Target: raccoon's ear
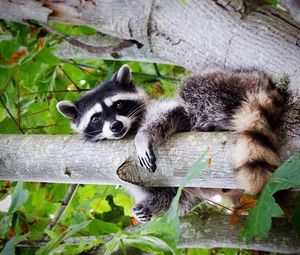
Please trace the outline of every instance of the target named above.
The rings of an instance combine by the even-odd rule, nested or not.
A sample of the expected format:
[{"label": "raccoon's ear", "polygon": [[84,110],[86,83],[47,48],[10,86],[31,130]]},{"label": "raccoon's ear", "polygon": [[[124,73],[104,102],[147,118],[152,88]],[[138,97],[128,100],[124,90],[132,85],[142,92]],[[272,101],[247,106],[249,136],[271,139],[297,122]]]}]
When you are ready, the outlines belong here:
[{"label": "raccoon's ear", "polygon": [[59,101],[56,106],[59,112],[64,116],[71,119],[75,119],[76,118],[78,113],[77,110],[77,109],[74,103],[70,101]]},{"label": "raccoon's ear", "polygon": [[121,85],[123,85],[128,86],[132,84],[131,80],[132,80],[131,70],[129,66],[126,64],[124,64],[118,71],[113,77],[112,79]]}]

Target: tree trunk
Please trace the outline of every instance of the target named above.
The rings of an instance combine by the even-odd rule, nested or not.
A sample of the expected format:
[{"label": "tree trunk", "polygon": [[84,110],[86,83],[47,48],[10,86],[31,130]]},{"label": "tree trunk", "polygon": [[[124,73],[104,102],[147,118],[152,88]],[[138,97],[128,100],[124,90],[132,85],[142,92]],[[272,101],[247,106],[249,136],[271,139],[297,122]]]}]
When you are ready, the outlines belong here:
[{"label": "tree trunk", "polygon": [[[82,44],[71,42],[64,42],[57,51],[58,56],[68,58],[85,57],[112,58],[132,60],[139,60],[177,64],[198,73],[207,68],[236,68],[253,66],[263,69],[276,76],[285,73],[291,75],[291,88],[298,88],[300,81],[300,25],[286,12],[271,6],[258,4],[262,1],[220,0],[202,1],[190,0],[182,4],[177,0],[168,1],[156,0],[149,1],[139,0],[114,0],[110,1],[98,0],[88,0],[82,1],[76,0],[56,1],[46,0],[39,2],[31,0],[25,1],[9,1],[5,0],[0,2],[0,18],[24,22],[25,19],[34,19],[44,23],[51,21],[84,24],[95,28],[102,34],[95,36],[84,36],[76,39],[81,40]],[[117,47],[118,52],[101,51],[99,46],[116,44],[124,40],[132,40],[130,45],[123,47]],[[295,14],[295,18],[299,20],[296,11],[298,7],[291,1],[281,0],[282,5]]]}]

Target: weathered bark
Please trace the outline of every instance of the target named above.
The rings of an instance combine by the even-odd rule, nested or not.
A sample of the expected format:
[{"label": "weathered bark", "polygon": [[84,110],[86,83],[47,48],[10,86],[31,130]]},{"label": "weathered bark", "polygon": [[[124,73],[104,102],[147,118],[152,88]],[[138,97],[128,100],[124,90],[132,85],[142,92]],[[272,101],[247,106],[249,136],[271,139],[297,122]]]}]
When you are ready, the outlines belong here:
[{"label": "weathered bark", "polygon": [[[67,0],[63,2],[45,0],[43,8],[41,2],[32,1],[25,1],[21,4],[13,3],[23,1],[10,1],[5,0],[0,2],[0,18],[19,21],[26,19],[33,19],[44,22],[53,21],[88,25],[95,28],[111,40],[135,40],[141,49],[134,44],[130,47],[122,49],[115,54],[87,52],[67,42],[63,43],[56,53],[65,58],[89,57],[114,58],[172,63],[183,66],[195,72],[199,72],[209,67],[236,68],[254,66],[261,68],[275,75],[286,73],[291,76],[291,85],[294,89],[300,85],[300,25],[284,11],[271,6],[243,4],[254,1],[228,0],[202,1],[191,0],[182,5],[178,0],[169,1],[155,0],[149,1],[137,0],[109,1],[99,0],[89,1]],[[89,38],[85,36],[80,40],[98,46],[104,44],[102,38],[98,36]],[[281,1],[283,5],[290,6],[291,1]]]},{"label": "weathered bark", "polygon": [[279,4],[289,12],[293,17],[296,21],[300,22],[300,2],[297,0],[279,0]]},{"label": "weathered bark", "polygon": [[[193,162],[208,149],[207,159],[212,157],[211,164],[200,176],[191,182],[189,186],[217,188],[240,188],[234,179],[232,169],[231,150],[234,140],[233,134],[226,132],[216,132],[202,133],[184,133],[175,135],[155,150],[157,158],[157,172],[149,173],[138,167],[135,160],[135,149],[131,138],[113,141],[105,141],[97,143],[88,143],[81,140],[76,136],[22,135],[0,135],[0,179],[5,180],[42,181],[41,182],[72,183],[121,184],[115,174],[117,170],[123,180],[147,186],[178,186]],[[281,157],[285,159],[296,151],[300,151],[300,140],[299,136],[290,137],[282,148]]]}]

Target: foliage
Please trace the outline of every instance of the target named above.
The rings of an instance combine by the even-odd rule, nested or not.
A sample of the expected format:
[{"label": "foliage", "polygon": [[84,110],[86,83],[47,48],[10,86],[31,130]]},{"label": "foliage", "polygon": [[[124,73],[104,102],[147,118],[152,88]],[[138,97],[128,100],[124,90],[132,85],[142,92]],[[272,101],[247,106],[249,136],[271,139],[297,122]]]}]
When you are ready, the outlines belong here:
[{"label": "foliage", "polygon": [[[61,42],[62,38],[47,33],[44,29],[40,28],[1,21],[0,26],[0,34],[4,39],[0,41],[0,133],[53,134],[64,134],[71,133],[68,120],[62,117],[57,111],[55,105],[59,100],[74,100],[81,94],[97,85],[99,81],[110,78],[124,62],[97,60],[60,60],[53,53],[55,46]],[[184,69],[174,66],[145,63],[128,62],[133,72],[133,80],[141,86],[153,97],[169,97],[173,95],[176,83],[182,78],[185,73]],[[89,34],[95,30],[82,26],[70,26],[53,24],[53,27],[67,34]]]},{"label": "foliage", "polygon": [[[288,159],[288,160],[281,164],[272,176],[262,192],[257,203],[256,207],[250,210],[245,227],[243,235],[250,239],[256,236],[266,236],[269,230],[271,229],[272,217],[280,216],[284,213],[276,202],[273,196],[277,191],[284,190],[291,188],[300,187],[300,152],[298,152]],[[299,204],[295,213],[294,218],[294,226],[297,226],[299,223],[297,219],[300,215]]]},{"label": "foliage", "polygon": [[267,4],[276,6],[278,4],[278,0],[265,0],[265,1]]}]

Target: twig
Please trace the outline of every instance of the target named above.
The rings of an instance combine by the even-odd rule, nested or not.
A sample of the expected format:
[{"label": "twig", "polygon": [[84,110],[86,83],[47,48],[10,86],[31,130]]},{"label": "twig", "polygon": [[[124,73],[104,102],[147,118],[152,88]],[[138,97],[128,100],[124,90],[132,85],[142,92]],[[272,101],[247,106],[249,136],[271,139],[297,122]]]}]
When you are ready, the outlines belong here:
[{"label": "twig", "polygon": [[158,77],[161,77],[161,74],[158,67],[156,63],[153,63],[154,67]]},{"label": "twig", "polygon": [[16,74],[17,72],[16,78],[13,79],[14,84],[15,83],[17,90],[17,101],[18,123],[18,127],[20,131],[21,127],[21,113],[20,96],[20,89],[18,77],[19,75],[19,68],[17,68]]},{"label": "twig", "polygon": [[89,65],[76,62],[74,59],[68,59],[68,61],[64,60],[61,61],[63,62],[70,63],[76,66],[83,68],[96,69],[100,69],[100,68],[93,66]]},{"label": "twig", "polygon": [[79,63],[78,63],[74,60],[73,59],[69,59],[69,61],[62,61],[70,64],[71,64],[77,67],[78,68],[85,74],[88,72],[90,76],[91,75],[97,78],[99,77],[95,74],[91,72],[89,72],[83,69],[85,68],[92,69],[92,70],[96,70],[101,69],[93,66],[91,66],[87,65]]},{"label": "twig", "polygon": [[120,244],[123,254],[123,255],[127,255],[127,253],[126,248],[122,239],[120,239],[120,242],[121,246]]},{"label": "twig", "polygon": [[186,192],[191,194],[199,198],[207,201],[214,204],[232,212],[234,211],[232,209],[225,206],[216,202],[205,197],[199,194],[194,192],[187,188],[182,189]]},{"label": "twig", "polygon": [[47,128],[53,126],[55,126],[57,124],[55,123],[47,125],[33,127],[25,128],[22,129],[25,130],[31,130],[38,129]]},{"label": "twig", "polygon": [[121,40],[117,45],[111,46],[102,46],[102,47],[91,45],[86,44],[82,42],[67,35],[65,35],[55,29],[51,27],[47,24],[42,22],[38,22],[44,29],[53,34],[59,35],[60,36],[71,44],[72,44],[78,47],[85,49],[90,52],[97,53],[105,53],[109,54],[114,53],[121,50],[125,48],[131,47],[136,44],[138,48],[141,48],[143,45],[137,41],[133,40]]},{"label": "twig", "polygon": [[10,78],[6,84],[5,84],[3,89],[2,90],[0,94],[0,98],[2,98],[2,97],[6,91],[9,85],[12,80],[12,78]]},{"label": "twig", "polygon": [[[70,90],[66,89],[64,90],[50,90],[40,91],[32,92],[24,94],[23,95],[23,96],[27,96],[36,94],[47,93],[59,93],[72,92],[76,92],[77,94],[78,90]],[[91,89],[81,89],[81,92],[85,91],[89,91]]]},{"label": "twig", "polygon": [[74,80],[65,72],[63,68],[59,67],[64,74],[74,85],[78,91],[79,92],[81,92],[82,91],[80,87],[74,82],[76,81],[72,81]]},{"label": "twig", "polygon": [[128,48],[136,44],[134,40],[124,40],[120,41],[117,45],[111,46],[104,46],[102,47],[90,45],[85,44],[77,40],[72,38],[73,39],[66,39],[68,42],[78,47],[85,49],[90,52],[97,53],[105,53],[109,54],[117,52],[125,48]]},{"label": "twig", "polygon": [[[47,230],[53,230],[62,217],[66,209],[72,200],[73,196],[74,196],[79,185],[80,184],[70,184],[70,185],[61,204],[59,208],[56,212],[53,219],[49,225],[47,226]],[[44,241],[48,235],[45,233],[41,236],[40,241]]]},{"label": "twig", "polygon": [[10,111],[6,106],[2,99],[0,97],[0,101],[3,106],[8,114],[9,114],[10,117],[16,125],[21,133],[24,134],[24,132],[22,128],[18,126],[18,123],[11,113]]},{"label": "twig", "polygon": [[48,111],[49,111],[49,108],[42,110],[28,114],[21,115],[22,118],[26,118],[31,116],[36,115],[43,112]]}]

